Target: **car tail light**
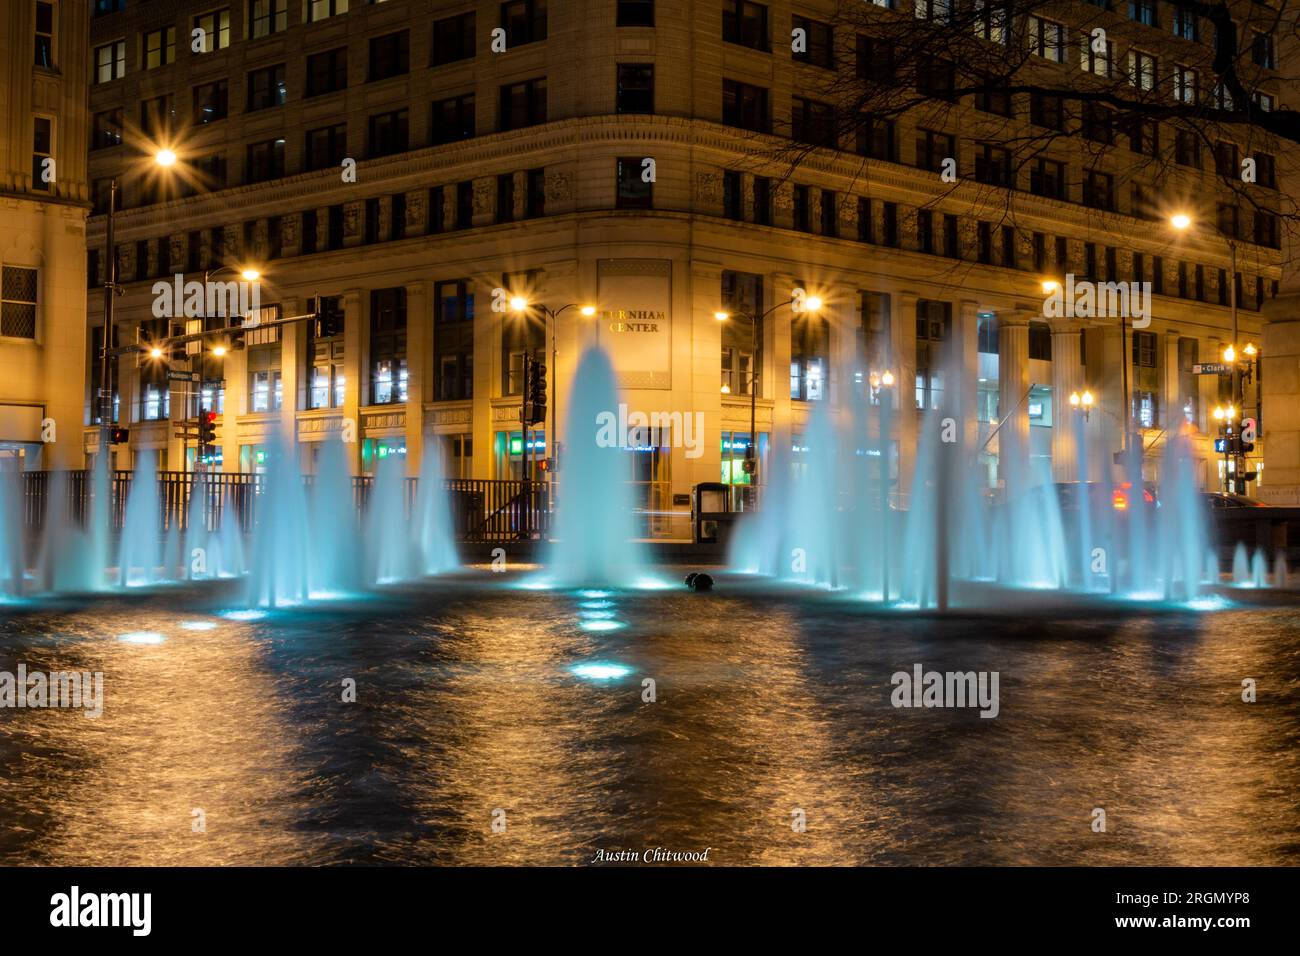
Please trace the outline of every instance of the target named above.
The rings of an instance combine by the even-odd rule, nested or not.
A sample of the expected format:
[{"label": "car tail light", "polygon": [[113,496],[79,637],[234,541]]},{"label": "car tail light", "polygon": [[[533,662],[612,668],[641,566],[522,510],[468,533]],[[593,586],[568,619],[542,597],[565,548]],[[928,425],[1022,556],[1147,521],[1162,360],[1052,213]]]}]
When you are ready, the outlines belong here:
[{"label": "car tail light", "polygon": [[1121,511],[1126,511],[1128,507],[1128,495],[1129,483],[1125,483],[1115,488],[1112,495],[1112,505],[1114,510]]}]

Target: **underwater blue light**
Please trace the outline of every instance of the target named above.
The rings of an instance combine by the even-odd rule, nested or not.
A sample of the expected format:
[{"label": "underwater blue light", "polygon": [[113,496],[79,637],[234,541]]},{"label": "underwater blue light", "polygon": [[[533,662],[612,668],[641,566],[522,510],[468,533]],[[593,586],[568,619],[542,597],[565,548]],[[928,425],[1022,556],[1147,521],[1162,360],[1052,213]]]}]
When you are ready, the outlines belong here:
[{"label": "underwater blue light", "polygon": [[571,667],[570,672],[577,676],[585,679],[600,680],[606,680],[624,677],[632,673],[631,668],[621,664],[606,662],[585,662]]},{"label": "underwater blue light", "polygon": [[206,631],[215,629],[218,625],[214,622],[210,621],[187,621],[180,624],[181,629],[189,631]]},{"label": "underwater blue light", "polygon": [[127,643],[147,645],[157,645],[164,642],[164,638],[162,634],[156,632],[142,631],[124,633],[119,636],[119,640]]}]

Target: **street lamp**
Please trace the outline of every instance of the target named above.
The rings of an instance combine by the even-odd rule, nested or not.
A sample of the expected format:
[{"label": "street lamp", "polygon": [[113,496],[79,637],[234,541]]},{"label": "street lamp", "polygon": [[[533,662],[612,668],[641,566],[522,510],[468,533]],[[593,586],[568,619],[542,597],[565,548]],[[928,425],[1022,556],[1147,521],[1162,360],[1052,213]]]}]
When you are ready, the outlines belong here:
[{"label": "street lamp", "polygon": [[[551,341],[551,434],[549,440],[555,465],[558,465],[558,444],[557,439],[558,407],[557,334],[557,321],[559,316],[569,309],[576,308],[583,317],[590,318],[596,316],[597,308],[592,304],[569,303],[555,310],[541,303],[530,303],[525,296],[511,296],[508,301],[510,311],[519,316],[524,316],[530,308],[540,311],[547,317]],[[555,468],[550,471],[552,486],[554,483]]]},{"label": "street lamp", "polygon": [[[749,387],[751,403],[750,437],[743,468],[750,477],[750,485],[756,485],[758,470],[756,451],[757,442],[756,425],[756,400],[758,373],[755,354],[754,361],[754,369],[751,374]],[[820,296],[813,295],[800,299],[793,297],[769,308],[759,315],[738,311],[734,315],[749,319],[751,326],[751,341],[756,344],[758,323],[780,308],[801,301],[800,314],[818,314],[824,303]],[[733,314],[724,310],[714,311],[714,318],[721,322],[729,321]],[[723,386],[723,394],[729,394],[728,386]]]},{"label": "street lamp", "polygon": [[1085,389],[1082,393],[1074,390],[1069,397],[1069,402],[1073,409],[1077,411],[1082,411],[1085,421],[1090,420],[1090,411],[1095,402],[1094,397],[1091,391]]},{"label": "street lamp", "polygon": [[[114,315],[115,297],[125,291],[119,287],[117,280],[117,262],[114,234],[115,211],[119,177],[115,176],[110,179],[105,235],[106,254],[105,265],[105,298],[101,356],[99,408],[100,407],[99,452],[107,463],[111,436],[112,396],[109,381],[110,358],[115,324]],[[175,166],[178,155],[172,150],[164,147],[153,154],[152,161],[155,166],[166,169]]]},{"label": "street lamp", "polygon": [[[1230,255],[1229,289],[1232,337],[1233,344],[1239,339],[1237,288],[1237,261],[1238,255],[1237,240],[1231,236],[1224,236]],[[1241,370],[1235,359],[1235,348],[1231,344],[1224,354],[1224,361],[1232,366],[1231,396],[1233,404],[1242,405],[1241,384]],[[1233,457],[1234,462],[1233,489],[1239,493],[1245,494],[1245,482],[1240,451],[1235,451]],[[1175,231],[1184,232],[1190,229],[1193,223],[1191,216],[1185,213],[1177,213],[1171,217],[1170,224]],[[1230,352],[1233,357],[1228,358]]]}]

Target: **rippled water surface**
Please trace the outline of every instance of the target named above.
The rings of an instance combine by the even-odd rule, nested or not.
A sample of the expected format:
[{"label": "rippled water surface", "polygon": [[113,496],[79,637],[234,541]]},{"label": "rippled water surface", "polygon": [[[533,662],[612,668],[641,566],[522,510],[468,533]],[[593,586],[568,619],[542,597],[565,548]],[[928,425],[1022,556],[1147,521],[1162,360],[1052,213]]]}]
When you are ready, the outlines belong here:
[{"label": "rippled water surface", "polygon": [[[1282,605],[1214,612],[948,619],[867,614],[850,602],[724,577],[711,595],[674,589],[604,594],[524,590],[520,577],[482,573],[247,620],[220,615],[239,601],[237,589],[220,585],[0,609],[0,669],[103,671],[107,705],[98,720],[70,710],[0,710],[0,862],[11,864],[574,864],[626,849],[709,850],[709,861],[726,864],[1295,864],[1300,848],[1300,612]],[[1000,672],[1000,715],[982,720],[974,710],[894,709],[889,677],[918,663],[927,669]],[[133,632],[157,632],[161,644],[123,642]],[[1258,702],[1240,700],[1244,678],[1258,682]],[[1107,833],[1092,832],[1093,808],[1105,808]],[[356,681],[356,703],[343,702],[345,680]],[[791,827],[796,809],[806,814],[806,832]],[[645,678],[654,680],[655,702],[643,701]]]}]

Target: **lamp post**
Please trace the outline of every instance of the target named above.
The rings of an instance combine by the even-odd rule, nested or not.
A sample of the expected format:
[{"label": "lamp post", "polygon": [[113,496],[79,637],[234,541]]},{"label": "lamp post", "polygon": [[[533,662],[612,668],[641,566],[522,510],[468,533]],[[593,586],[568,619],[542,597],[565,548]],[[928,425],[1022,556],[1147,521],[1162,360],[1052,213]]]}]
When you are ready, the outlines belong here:
[{"label": "lamp post", "polygon": [[[1221,436],[1224,442],[1223,454],[1224,460],[1224,475],[1221,486],[1225,492],[1231,489],[1235,485],[1229,485],[1229,455],[1233,445],[1233,425],[1236,415],[1236,408],[1230,404],[1227,409],[1217,405],[1213,412],[1213,416],[1220,424]],[[1238,466],[1234,456],[1233,463],[1233,469]]]},{"label": "lamp post", "polygon": [[[551,432],[549,440],[551,446],[554,465],[558,466],[558,416],[557,327],[558,317],[570,308],[577,308],[582,316],[590,318],[596,314],[596,307],[588,304],[570,303],[555,310],[542,303],[530,303],[525,296],[513,296],[508,303],[511,312],[518,316],[525,316],[530,308],[536,309],[546,316],[551,342],[551,389],[550,404]],[[550,470],[550,482],[553,493],[555,481],[555,467]]]},{"label": "lamp post", "polygon": [[[754,368],[749,385],[751,410],[749,443],[747,449],[744,470],[750,477],[750,485],[756,487],[758,478],[758,461],[756,453],[757,440],[756,427],[756,399],[758,378],[757,353],[751,360]],[[734,315],[749,319],[751,327],[751,341],[756,344],[758,324],[781,307],[801,302],[800,314],[818,314],[824,302],[817,295],[786,300],[771,307],[759,315],[738,311]],[[729,320],[734,314],[722,310],[714,312],[714,317],[721,322]]]},{"label": "lamp post", "polygon": [[[100,415],[99,450],[107,464],[111,437],[112,401],[112,392],[109,381],[110,360],[115,322],[114,315],[115,297],[124,291],[119,288],[117,280],[117,263],[114,234],[116,199],[118,188],[118,179],[115,175],[110,181],[105,236],[106,245],[104,318],[101,351],[99,402]],[[176,153],[169,149],[161,149],[153,155],[153,164],[164,169],[174,166],[177,161]]]},{"label": "lamp post", "polygon": [[[1236,344],[1239,339],[1237,281],[1238,242],[1234,236],[1224,236],[1230,255],[1229,298],[1231,321],[1231,345],[1224,351],[1224,361],[1231,366],[1231,400],[1230,411],[1243,406],[1241,370],[1236,357]],[[1233,471],[1230,488],[1238,493],[1245,494],[1244,461],[1239,443],[1232,449]],[[1187,213],[1178,213],[1171,217],[1170,224],[1177,232],[1186,232],[1192,225],[1192,219]],[[1225,461],[1228,452],[1225,448]],[[1250,355],[1254,354],[1252,345]]]},{"label": "lamp post", "polygon": [[1090,391],[1085,389],[1082,393],[1074,390],[1069,397],[1069,401],[1072,408],[1076,411],[1082,412],[1085,421],[1089,421],[1091,408],[1095,402],[1094,396]]}]

